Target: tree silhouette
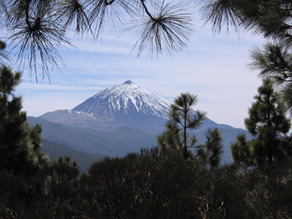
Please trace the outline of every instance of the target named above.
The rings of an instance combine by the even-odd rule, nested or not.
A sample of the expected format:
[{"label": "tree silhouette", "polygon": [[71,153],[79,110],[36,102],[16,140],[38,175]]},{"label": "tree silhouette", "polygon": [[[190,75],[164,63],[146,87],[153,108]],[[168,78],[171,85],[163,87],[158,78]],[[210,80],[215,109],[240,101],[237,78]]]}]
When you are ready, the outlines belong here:
[{"label": "tree silhouette", "polygon": [[256,49],[252,52],[252,57],[253,61],[251,64],[252,68],[259,70],[261,77],[266,78],[272,78],[274,82],[275,87],[277,87],[281,92],[283,98],[292,116],[292,55],[289,49],[291,49],[290,44],[275,44],[269,43],[265,45],[264,50]]},{"label": "tree silhouette", "polygon": [[223,152],[222,147],[223,149],[222,140],[222,135],[218,129],[216,127],[213,131],[209,129],[206,135],[207,140],[205,144],[206,145],[206,149],[209,155],[209,160],[208,162],[211,168],[215,168],[219,166],[221,160],[221,156]]},{"label": "tree silhouette", "polygon": [[291,2],[279,0],[260,0],[256,1],[252,0],[215,0],[211,1],[202,1],[203,6],[202,9],[202,14],[204,19],[212,24],[214,31],[221,31],[224,26],[226,26],[227,30],[232,27],[239,31],[242,27],[248,30],[253,30],[257,33],[262,33],[264,37],[282,40],[285,41],[291,41],[291,13]]},{"label": "tree silhouette", "polygon": [[255,138],[247,142],[244,136],[237,136],[237,142],[231,145],[232,155],[235,162],[244,164],[245,166],[256,165],[260,166],[267,163],[278,162],[288,156],[289,146],[287,143],[285,136],[288,132],[290,128],[290,122],[285,116],[285,109],[277,94],[273,88],[273,82],[269,80],[264,80],[263,85],[258,90],[258,95],[254,97],[256,101],[249,110],[249,117],[245,121],[246,127],[251,134],[255,136]]},{"label": "tree silhouette", "polygon": [[28,125],[25,112],[21,112],[21,97],[16,97],[13,93],[15,86],[20,82],[20,73],[13,74],[9,68],[2,66],[0,69],[0,157],[0,169],[11,171],[16,174],[28,175],[34,173],[41,165],[45,164],[45,158],[43,154],[40,150],[41,142],[40,138],[41,128],[39,125],[32,128]]},{"label": "tree silhouette", "polygon": [[36,200],[42,195],[42,187],[43,181],[40,173],[44,170],[47,165],[47,158],[40,149],[41,145],[40,133],[42,128],[38,125],[34,127],[30,127],[27,121],[25,112],[21,112],[21,97],[14,96],[14,90],[20,79],[20,73],[12,73],[11,69],[1,65],[0,70],[0,179],[0,218],[25,218],[38,218],[37,213],[40,209],[35,209],[37,205]]},{"label": "tree silhouette", "polygon": [[183,151],[183,155],[186,160],[188,156],[188,148],[191,148],[195,146],[196,140],[195,136],[190,137],[190,130],[193,130],[199,127],[205,118],[205,113],[198,111],[195,112],[192,107],[197,103],[197,96],[187,93],[182,93],[179,97],[174,100],[174,104],[171,105],[169,116],[169,120],[166,126],[166,130],[158,140],[161,144],[170,147],[178,148],[179,150]]}]

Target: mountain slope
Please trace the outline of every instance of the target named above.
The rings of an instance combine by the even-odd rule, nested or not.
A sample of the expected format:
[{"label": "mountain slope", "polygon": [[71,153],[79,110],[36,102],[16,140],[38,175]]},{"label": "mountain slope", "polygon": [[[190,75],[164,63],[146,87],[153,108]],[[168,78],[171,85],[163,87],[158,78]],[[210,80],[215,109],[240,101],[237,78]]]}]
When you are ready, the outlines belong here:
[{"label": "mountain slope", "polygon": [[[71,156],[77,161],[82,164],[86,163],[83,154],[78,155],[78,151],[86,154],[90,154],[94,157],[102,157],[106,156],[113,157],[119,156],[120,157],[132,152],[138,152],[142,148],[148,148],[156,145],[156,135],[143,132],[141,130],[126,128],[122,128],[111,131],[100,131],[83,128],[75,128],[54,123],[38,118],[28,117],[28,120],[31,125],[40,124],[42,127],[42,136],[45,147],[48,140],[51,144],[62,145],[77,153],[73,156],[72,156],[72,152],[64,151],[57,151],[54,155],[54,149],[51,149],[49,155],[54,158],[60,156]],[[235,141],[238,134],[245,133],[249,139],[251,135],[245,130],[232,128],[228,126],[218,126],[223,135],[223,147],[224,153],[222,157],[223,162],[230,163],[232,159],[230,151],[230,143]],[[195,134],[198,140],[198,144],[204,143],[206,139],[205,135],[209,127],[205,127],[195,131]],[[93,158],[89,158],[89,164]]]},{"label": "mountain slope", "polygon": [[73,150],[68,147],[64,145],[53,142],[46,139],[42,139],[42,142],[43,146],[41,149],[44,153],[48,155],[51,161],[55,162],[59,156],[60,157],[68,156],[70,157],[79,164],[78,167],[82,172],[87,172],[88,168],[92,163],[97,162],[103,159],[105,157],[104,156],[96,154],[91,154],[85,153],[78,151]]},{"label": "mountain slope", "polygon": [[87,153],[113,157],[119,156],[123,156],[130,152],[138,152],[141,148],[146,147],[150,147],[156,144],[156,136],[152,134],[145,133],[139,130],[135,130],[128,128],[123,128],[111,131],[98,131],[85,128],[77,128],[66,126],[60,124],[54,123],[39,118],[31,117],[27,117],[30,125],[40,124],[42,128],[42,138],[50,141],[56,143],[60,144],[65,145],[73,150],[82,152]]},{"label": "mountain slope", "polygon": [[[131,81],[129,80],[122,84],[106,89],[93,96],[74,108],[73,107],[73,111],[77,111],[90,114],[96,118],[98,117],[119,120],[123,121],[126,120],[131,120],[134,116],[132,115],[139,113],[139,115],[143,115],[142,114],[159,118],[168,119],[168,113],[171,102],[166,99],[149,92],[146,90],[139,87]],[[119,116],[124,114],[128,115],[127,118]]]},{"label": "mountain slope", "polygon": [[[131,81],[127,81],[101,91],[70,110],[59,110],[47,113],[39,117],[44,127],[43,134],[45,138],[58,143],[67,145],[74,150],[77,150],[88,153],[96,153],[108,156],[122,156],[130,152],[136,152],[143,147],[150,147],[156,144],[156,136],[165,130],[165,125],[168,119],[168,113],[170,108],[171,102],[148,91],[139,87]],[[244,133],[251,137],[246,130],[240,129],[236,129],[228,125],[219,124],[207,118],[195,132],[201,142],[205,142],[205,134],[208,129],[218,128],[223,133],[224,139],[224,151],[223,160],[227,162],[231,162],[230,143],[235,141],[238,134]],[[50,127],[46,127],[45,121],[55,122],[54,129],[51,122]]]},{"label": "mountain slope", "polygon": [[117,85],[102,91],[80,104],[71,110],[60,110],[42,115],[41,118],[54,122],[63,124],[68,126],[89,128],[97,130],[113,130],[118,128],[125,127],[136,129],[153,133],[161,132],[168,117],[168,113],[171,102],[148,91],[139,87],[131,81],[127,81],[122,84]]},{"label": "mountain slope", "polygon": [[[122,128],[111,131],[97,131],[85,128],[74,128],[54,123],[38,118],[28,117],[29,123],[34,126],[37,123],[42,126],[42,136],[45,146],[48,146],[46,150],[52,159],[54,159],[59,156],[71,156],[82,165],[82,169],[92,162],[92,158],[89,156],[87,165],[86,164],[86,157],[83,153],[88,154],[94,157],[101,157],[108,156],[110,157],[123,156],[131,152],[138,152],[142,148],[148,148],[156,145],[156,135],[145,133],[141,131],[128,128]],[[230,151],[230,143],[235,141],[238,134],[246,133],[249,139],[251,137],[246,130],[231,128],[227,126],[222,126],[218,128],[222,132],[223,136],[224,153],[222,157],[223,162],[230,163],[232,159]],[[208,129],[207,127],[195,131],[195,134],[198,140],[198,144],[204,143],[206,139],[205,135]],[[55,148],[50,148],[52,144],[65,146],[70,150],[59,150],[55,151]],[[77,155],[79,151],[83,154],[77,156]],[[50,145],[47,145],[47,141],[49,141]],[[72,156],[72,150],[73,152],[74,156]],[[81,156],[81,158],[77,157]]]}]

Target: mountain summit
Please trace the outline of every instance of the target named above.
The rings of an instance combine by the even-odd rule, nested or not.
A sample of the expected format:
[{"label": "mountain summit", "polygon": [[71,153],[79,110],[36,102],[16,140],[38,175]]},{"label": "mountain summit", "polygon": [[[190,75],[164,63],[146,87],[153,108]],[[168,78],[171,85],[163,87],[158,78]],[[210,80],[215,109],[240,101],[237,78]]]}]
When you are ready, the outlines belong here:
[{"label": "mountain summit", "polygon": [[111,88],[106,89],[93,96],[74,108],[73,107],[73,111],[77,111],[90,114],[96,118],[106,118],[117,121],[122,122],[138,120],[144,117],[155,117],[164,119],[168,119],[168,115],[169,109],[171,102],[164,98],[158,96],[146,90],[139,87],[132,81],[129,80],[119,85],[116,85]]},{"label": "mountain summit", "polygon": [[130,85],[135,83],[130,80],[128,80],[123,83],[124,84],[129,84]]},{"label": "mountain summit", "polygon": [[141,88],[129,79],[123,83],[101,91],[70,110],[60,110],[42,115],[41,118],[66,125],[77,127],[84,127],[102,130],[110,130],[123,127],[127,127],[152,132],[162,131],[165,123],[168,118],[168,114],[171,103],[170,101]]}]

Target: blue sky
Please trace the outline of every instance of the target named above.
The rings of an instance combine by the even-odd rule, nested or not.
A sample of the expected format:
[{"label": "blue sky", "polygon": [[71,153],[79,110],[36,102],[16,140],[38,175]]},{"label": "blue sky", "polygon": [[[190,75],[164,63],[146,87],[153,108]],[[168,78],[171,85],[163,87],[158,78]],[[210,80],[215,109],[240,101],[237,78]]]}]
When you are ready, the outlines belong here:
[{"label": "blue sky", "polygon": [[120,35],[112,31],[105,32],[100,40],[95,41],[90,37],[74,37],[72,41],[77,48],[60,48],[60,53],[63,58],[63,64],[59,64],[59,69],[55,69],[50,76],[50,82],[46,79],[37,83],[25,69],[21,84],[17,89],[15,93],[22,96],[24,109],[29,116],[38,116],[44,113],[60,109],[70,109],[102,90],[113,85],[122,83],[127,80],[131,80],[141,87],[167,98],[172,99],[176,97],[182,92],[189,92],[198,96],[198,102],[195,108],[207,112],[207,116],[215,122],[231,125],[235,127],[244,128],[244,120],[248,115],[248,109],[253,101],[253,96],[257,94],[257,89],[261,82],[256,71],[252,71],[248,65],[250,61],[250,50],[257,46],[261,47],[264,41],[261,37],[243,31],[240,35],[232,32],[213,35],[209,26],[204,26],[198,22],[194,22],[194,31],[190,40],[189,46],[182,51],[171,55],[165,54],[152,58],[145,52],[138,59],[136,51],[131,51],[135,42],[133,33]]}]

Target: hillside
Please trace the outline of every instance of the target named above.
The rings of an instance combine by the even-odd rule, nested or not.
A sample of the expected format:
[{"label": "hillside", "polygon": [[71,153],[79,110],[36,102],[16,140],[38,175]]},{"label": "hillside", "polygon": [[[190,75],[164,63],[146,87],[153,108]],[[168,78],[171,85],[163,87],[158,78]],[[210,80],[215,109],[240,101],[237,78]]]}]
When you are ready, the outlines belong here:
[{"label": "hillside", "polygon": [[83,153],[83,152],[73,150],[68,147],[64,145],[53,142],[50,141],[46,139],[42,139],[43,146],[41,149],[44,153],[48,155],[51,161],[55,162],[58,157],[70,156],[68,157],[70,157],[79,164],[78,167],[82,172],[86,172],[91,164],[95,162],[100,161],[104,158],[102,155],[94,154]]}]

